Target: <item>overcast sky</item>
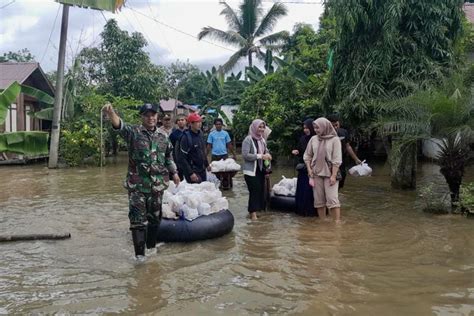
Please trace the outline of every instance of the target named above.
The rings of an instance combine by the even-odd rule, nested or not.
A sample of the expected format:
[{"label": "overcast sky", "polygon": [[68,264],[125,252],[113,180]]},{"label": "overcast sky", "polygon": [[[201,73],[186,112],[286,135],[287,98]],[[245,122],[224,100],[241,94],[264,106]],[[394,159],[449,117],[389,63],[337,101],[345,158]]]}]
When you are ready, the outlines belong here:
[{"label": "overcast sky", "polygon": [[[219,15],[223,7],[218,0],[127,0],[124,8],[118,14],[74,7],[70,8],[67,53],[67,63],[70,64],[72,59],[83,47],[97,44],[100,40],[99,35],[103,28],[106,19],[116,18],[120,27],[131,32],[142,32],[149,43],[147,49],[153,62],[157,64],[167,65],[177,60],[188,61],[206,70],[213,65],[219,65],[226,61],[237,49],[211,40],[199,41],[195,38],[203,27],[210,26],[225,30],[227,29],[224,17]],[[62,6],[53,0],[0,0],[0,53],[28,48],[46,72],[56,70]],[[273,31],[287,30],[291,32],[296,23],[307,23],[313,25],[316,30],[323,7],[320,0],[287,0],[283,1],[288,9],[288,15],[280,20]],[[237,8],[241,1],[235,0],[226,1],[232,8]],[[270,0],[263,0],[265,8],[269,9],[274,1]]]}]

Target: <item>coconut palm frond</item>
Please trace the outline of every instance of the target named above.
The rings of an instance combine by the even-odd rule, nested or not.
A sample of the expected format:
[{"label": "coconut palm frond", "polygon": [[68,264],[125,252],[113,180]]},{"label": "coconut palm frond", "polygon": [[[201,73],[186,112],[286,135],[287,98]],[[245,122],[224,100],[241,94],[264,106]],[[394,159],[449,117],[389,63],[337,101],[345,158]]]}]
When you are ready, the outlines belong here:
[{"label": "coconut palm frond", "polygon": [[276,33],[275,33],[262,38],[258,41],[262,45],[268,48],[269,45],[279,44],[281,45],[276,45],[281,47],[285,42],[289,39],[290,35],[288,31],[281,31]]},{"label": "coconut palm frond", "polygon": [[226,7],[219,13],[224,16],[227,22],[227,23],[231,30],[239,32],[242,28],[242,22],[239,18],[234,10],[225,2],[221,3]]},{"label": "coconut palm frond", "polygon": [[240,6],[240,14],[242,22],[240,33],[241,33],[243,37],[248,38],[253,37],[257,26],[258,20],[261,15],[262,8],[261,7],[261,0],[244,0]]},{"label": "coconut palm frond", "polygon": [[267,33],[271,31],[277,23],[278,19],[286,15],[288,11],[285,5],[281,3],[275,3],[269,10],[266,14],[262,19],[260,24],[258,28],[255,32],[255,37],[262,36]]},{"label": "coconut palm frond", "polygon": [[233,45],[238,46],[243,46],[247,43],[245,39],[239,34],[235,32],[231,31],[224,31],[211,27],[204,27],[200,33],[198,35],[198,40],[208,37],[215,39],[224,43]]},{"label": "coconut palm frond", "polygon": [[242,49],[232,55],[227,62],[219,67],[219,71],[223,72],[221,73],[226,73],[234,68],[238,61],[242,56],[245,56],[245,49]]}]

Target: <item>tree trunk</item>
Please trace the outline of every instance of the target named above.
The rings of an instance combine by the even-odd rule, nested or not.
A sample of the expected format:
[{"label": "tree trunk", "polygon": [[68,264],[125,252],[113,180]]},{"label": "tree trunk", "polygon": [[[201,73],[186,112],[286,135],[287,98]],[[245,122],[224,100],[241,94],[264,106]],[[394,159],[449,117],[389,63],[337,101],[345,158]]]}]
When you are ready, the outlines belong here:
[{"label": "tree trunk", "polygon": [[391,169],[391,184],[393,188],[400,189],[416,189],[416,166],[417,162],[416,149],[416,142],[404,143],[400,140],[394,140],[392,142],[392,149],[389,158]]},{"label": "tree trunk", "polygon": [[0,236],[0,242],[22,241],[37,240],[49,240],[66,239],[71,238],[71,234],[69,233],[65,233],[67,234],[38,234],[16,235],[12,235]]},{"label": "tree trunk", "polygon": [[252,52],[249,52],[248,55],[248,60],[249,66],[251,69],[252,65]]}]

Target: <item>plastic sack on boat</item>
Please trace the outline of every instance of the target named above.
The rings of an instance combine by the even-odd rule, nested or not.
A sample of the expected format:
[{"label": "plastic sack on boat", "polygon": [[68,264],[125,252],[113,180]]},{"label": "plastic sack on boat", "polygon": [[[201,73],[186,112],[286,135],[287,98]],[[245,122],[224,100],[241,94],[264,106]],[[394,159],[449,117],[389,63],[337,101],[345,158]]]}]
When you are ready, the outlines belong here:
[{"label": "plastic sack on boat", "polygon": [[272,189],[273,193],[277,195],[290,196],[295,196],[296,194],[297,178],[287,178],[283,176],[282,175],[282,180],[281,180],[276,184],[274,185]]},{"label": "plastic sack on boat", "polygon": [[227,199],[225,197],[221,197],[215,202],[211,206],[211,212],[213,213],[218,212],[222,210],[228,209],[229,207]]},{"label": "plastic sack on boat", "polygon": [[211,205],[207,203],[201,203],[198,207],[198,213],[200,216],[203,215],[207,215],[211,214]]},{"label": "plastic sack on boat", "polygon": [[172,205],[167,203],[163,203],[162,206],[162,216],[165,218],[174,219],[178,219],[178,217],[177,213],[172,210]]},{"label": "plastic sack on boat", "polygon": [[349,169],[349,174],[353,176],[370,176],[372,172],[372,170],[364,160],[361,164],[356,165]]},{"label": "plastic sack on boat", "polygon": [[185,204],[184,204],[181,209],[183,217],[187,220],[191,221],[198,217],[199,215],[197,208],[192,208]]}]

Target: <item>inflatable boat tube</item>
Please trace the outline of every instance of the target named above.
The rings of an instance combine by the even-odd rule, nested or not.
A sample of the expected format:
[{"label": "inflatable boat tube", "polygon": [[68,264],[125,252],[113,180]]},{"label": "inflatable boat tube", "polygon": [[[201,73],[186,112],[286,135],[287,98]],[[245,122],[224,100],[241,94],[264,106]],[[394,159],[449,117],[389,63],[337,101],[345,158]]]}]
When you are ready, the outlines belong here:
[{"label": "inflatable boat tube", "polygon": [[158,241],[169,242],[189,242],[220,237],[232,231],[234,224],[234,218],[232,214],[229,210],[220,210],[222,211],[205,216],[201,216],[191,221],[182,219],[178,220],[166,219],[162,219],[159,228],[157,239]]},{"label": "inflatable boat tube", "polygon": [[270,208],[276,210],[282,211],[285,212],[295,212],[296,208],[296,203],[295,196],[287,196],[277,195],[272,192],[271,191],[270,198]]}]

